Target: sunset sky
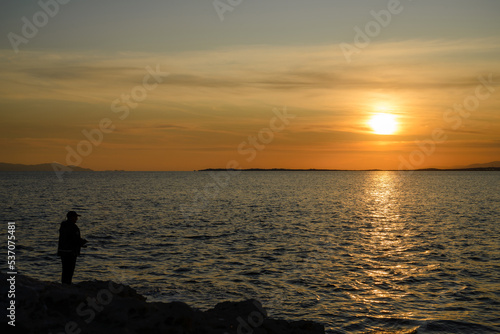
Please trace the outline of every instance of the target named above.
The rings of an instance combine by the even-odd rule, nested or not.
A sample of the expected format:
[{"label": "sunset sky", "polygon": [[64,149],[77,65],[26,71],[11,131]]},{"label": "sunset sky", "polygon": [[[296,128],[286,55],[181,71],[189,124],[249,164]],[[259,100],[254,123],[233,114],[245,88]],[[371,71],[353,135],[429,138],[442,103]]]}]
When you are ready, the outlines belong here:
[{"label": "sunset sky", "polygon": [[[415,167],[447,167],[500,160],[500,0],[369,0],[310,0],[238,1],[186,0],[105,1],[49,0],[33,1],[19,0],[0,3],[0,110],[1,162],[31,164],[56,162],[101,170],[193,170],[214,167],[226,167],[230,160],[245,168],[399,169],[402,165]],[[385,135],[374,129],[372,119],[377,114],[391,115],[395,128]],[[289,115],[283,120],[275,115]]]}]

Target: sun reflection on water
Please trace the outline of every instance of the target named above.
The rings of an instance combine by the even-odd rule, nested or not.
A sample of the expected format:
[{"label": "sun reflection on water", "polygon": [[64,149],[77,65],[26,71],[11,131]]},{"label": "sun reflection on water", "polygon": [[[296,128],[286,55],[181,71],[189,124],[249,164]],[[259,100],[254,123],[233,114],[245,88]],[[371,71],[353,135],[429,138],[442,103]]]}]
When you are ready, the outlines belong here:
[{"label": "sun reflection on water", "polygon": [[414,268],[404,252],[412,247],[410,232],[405,229],[405,223],[402,219],[398,192],[400,180],[394,172],[375,172],[370,174],[366,181],[365,194],[367,214],[360,231],[362,243],[359,255],[363,264],[361,270],[362,274],[357,281],[357,291],[350,296],[357,301],[364,303],[369,310],[372,305],[377,304],[378,308],[382,307],[385,313],[399,319],[406,319],[412,315],[400,313],[395,305],[400,305],[400,301],[412,292],[401,282],[410,275]]}]

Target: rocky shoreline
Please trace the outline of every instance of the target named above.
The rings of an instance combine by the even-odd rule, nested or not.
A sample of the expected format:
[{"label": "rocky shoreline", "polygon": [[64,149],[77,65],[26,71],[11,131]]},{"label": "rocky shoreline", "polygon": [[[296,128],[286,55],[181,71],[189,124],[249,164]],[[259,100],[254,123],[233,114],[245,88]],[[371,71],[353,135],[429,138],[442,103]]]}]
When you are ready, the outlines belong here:
[{"label": "rocky shoreline", "polygon": [[7,317],[2,317],[1,323],[2,333],[32,333],[40,334],[47,333],[58,334],[62,333],[75,334],[91,333],[96,334],[104,333],[109,334],[137,333],[146,334],[154,333],[195,334],[324,334],[324,326],[310,321],[290,321],[270,319],[258,300],[249,300],[237,302],[225,302],[217,304],[213,309],[201,311],[181,302],[164,303],[160,302],[147,302],[145,297],[139,294],[131,287],[109,281],[86,281],[70,286],[65,286],[58,283],[41,281],[22,275],[15,275],[15,316],[15,327],[8,324],[13,320],[9,315],[10,299],[5,298],[9,293],[8,275],[1,273],[1,298],[0,307],[7,312]]}]

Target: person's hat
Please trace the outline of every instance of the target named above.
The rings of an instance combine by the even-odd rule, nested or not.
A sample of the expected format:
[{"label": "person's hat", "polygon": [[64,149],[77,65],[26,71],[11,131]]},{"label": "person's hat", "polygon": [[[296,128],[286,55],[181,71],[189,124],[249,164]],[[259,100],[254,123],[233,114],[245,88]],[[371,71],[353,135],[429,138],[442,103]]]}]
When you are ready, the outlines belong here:
[{"label": "person's hat", "polygon": [[75,211],[69,211],[67,214],[67,218],[80,216],[82,215],[77,214]]}]

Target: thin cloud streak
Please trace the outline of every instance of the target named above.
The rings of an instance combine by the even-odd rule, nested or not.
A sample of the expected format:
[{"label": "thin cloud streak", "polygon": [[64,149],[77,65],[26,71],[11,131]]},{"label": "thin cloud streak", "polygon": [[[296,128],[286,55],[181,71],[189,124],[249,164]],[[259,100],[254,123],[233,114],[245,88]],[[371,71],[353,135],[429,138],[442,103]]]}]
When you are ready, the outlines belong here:
[{"label": "thin cloud streak", "polygon": [[[442,114],[456,103],[460,103],[478,84],[478,75],[489,73],[500,76],[500,65],[494,55],[500,56],[500,39],[467,39],[452,41],[435,41],[413,40],[404,42],[374,43],[349,66],[335,46],[281,47],[257,46],[224,49],[206,52],[156,53],[118,53],[112,54],[27,52],[15,59],[6,51],[0,52],[0,102],[5,108],[14,104],[19,113],[1,115],[2,119],[17,127],[17,135],[4,131],[4,139],[23,138],[6,151],[7,156],[23,145],[36,145],[35,141],[45,137],[44,131],[48,126],[66,128],[71,126],[72,135],[62,130],[51,134],[55,141],[42,144],[54,150],[55,160],[63,161],[67,142],[76,143],[82,139],[81,130],[94,128],[102,118],[111,118],[116,126],[116,131],[108,135],[96,152],[109,152],[113,149],[126,151],[126,147],[161,152],[226,152],[237,154],[238,144],[267,126],[274,107],[285,105],[298,116],[287,129],[279,135],[268,152],[320,152],[321,161],[329,161],[325,155],[334,152],[367,152],[367,145],[377,152],[376,142],[387,141],[386,152],[401,152],[414,149],[414,141],[426,139],[435,127],[447,127]],[[449,133],[451,139],[439,149],[447,150],[459,147],[474,148],[484,144],[485,151],[496,149],[492,141],[500,126],[496,122],[486,131],[480,123],[493,119],[500,106],[500,98],[494,94],[464,123],[465,128]],[[136,109],[131,110],[129,119],[120,121],[110,107],[112,102],[142,82],[146,66],[157,66],[170,74]],[[388,139],[373,135],[366,123],[378,103],[389,104],[399,118],[400,132]],[[95,153],[95,158],[86,160],[97,165],[97,159],[104,153]],[[458,60],[460,66],[449,62],[450,57]],[[273,161],[266,152],[258,156]],[[217,156],[217,161],[224,161],[227,156]],[[477,134],[485,141],[477,141]],[[52,115],[50,122],[45,115]],[[33,125],[42,127],[38,131]]]}]

